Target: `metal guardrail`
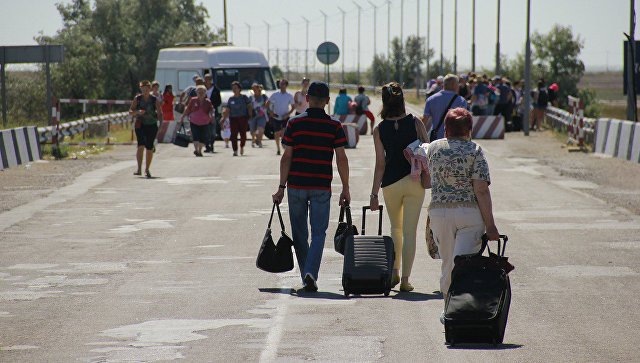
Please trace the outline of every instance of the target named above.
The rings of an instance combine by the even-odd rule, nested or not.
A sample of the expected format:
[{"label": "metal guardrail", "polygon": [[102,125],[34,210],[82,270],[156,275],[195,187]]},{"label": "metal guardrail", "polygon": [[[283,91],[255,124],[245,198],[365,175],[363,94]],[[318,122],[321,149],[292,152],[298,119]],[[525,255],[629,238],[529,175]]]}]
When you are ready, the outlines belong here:
[{"label": "metal guardrail", "polygon": [[[128,112],[119,112],[121,113],[116,113],[90,117],[83,119],[59,124],[57,128],[58,132],[57,133],[58,139],[62,139],[65,136],[70,136],[85,132],[88,128],[88,124],[93,123],[105,122],[107,121],[112,124],[117,124],[131,122],[131,117]],[[49,143],[54,141],[56,133],[56,126],[41,127],[37,128],[40,143]]]},{"label": "metal guardrail", "polygon": [[[567,111],[552,106],[548,106],[545,113],[546,122],[555,129],[567,132],[571,131],[571,125],[572,115]],[[595,131],[596,119],[592,118],[583,118],[585,142],[593,146],[595,142]]]}]

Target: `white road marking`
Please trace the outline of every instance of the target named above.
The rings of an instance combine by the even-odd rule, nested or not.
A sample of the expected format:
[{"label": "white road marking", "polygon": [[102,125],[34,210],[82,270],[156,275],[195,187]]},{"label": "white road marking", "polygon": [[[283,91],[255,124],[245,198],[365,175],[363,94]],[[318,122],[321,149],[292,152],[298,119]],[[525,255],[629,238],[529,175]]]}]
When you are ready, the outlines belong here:
[{"label": "white road marking", "polygon": [[155,179],[159,182],[164,182],[170,185],[192,185],[221,184],[225,184],[229,182],[218,177],[175,177],[173,178],[165,178]]},{"label": "white road marking", "polygon": [[12,346],[0,347],[0,351],[12,351],[27,350],[38,349],[41,347],[29,345],[14,345]]},{"label": "white road marking", "polygon": [[538,270],[557,277],[571,277],[575,278],[580,277],[617,277],[634,276],[639,275],[635,271],[628,267],[622,266],[600,266],[578,265],[567,265],[563,266],[543,267],[538,267]]}]

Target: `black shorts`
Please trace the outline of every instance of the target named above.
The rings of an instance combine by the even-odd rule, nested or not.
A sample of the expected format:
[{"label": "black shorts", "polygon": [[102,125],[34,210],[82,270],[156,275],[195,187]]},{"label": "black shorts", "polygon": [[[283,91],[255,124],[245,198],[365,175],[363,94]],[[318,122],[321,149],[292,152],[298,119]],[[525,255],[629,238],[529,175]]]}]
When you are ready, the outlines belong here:
[{"label": "black shorts", "polygon": [[140,128],[136,128],[135,131],[137,142],[138,147],[144,146],[148,150],[153,150],[154,146],[155,139],[158,131],[158,127],[157,124],[142,124]]},{"label": "black shorts", "polygon": [[283,120],[279,120],[274,118],[270,118],[271,124],[272,122],[273,130],[274,132],[278,132],[283,130],[286,126],[288,119]]},{"label": "black shorts", "polygon": [[210,128],[209,124],[205,125],[197,125],[193,123],[190,124],[190,125],[192,137],[194,142],[206,143],[209,142]]}]

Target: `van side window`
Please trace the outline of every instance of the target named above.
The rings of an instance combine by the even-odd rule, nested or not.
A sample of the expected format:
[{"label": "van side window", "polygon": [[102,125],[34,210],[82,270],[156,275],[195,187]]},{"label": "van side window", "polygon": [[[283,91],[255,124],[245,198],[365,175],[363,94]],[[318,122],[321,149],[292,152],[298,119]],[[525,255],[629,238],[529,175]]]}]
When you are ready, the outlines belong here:
[{"label": "van side window", "polygon": [[195,85],[195,84],[192,78],[194,74],[200,73],[194,70],[181,70],[183,71],[178,71],[178,90],[182,91],[188,87]]}]

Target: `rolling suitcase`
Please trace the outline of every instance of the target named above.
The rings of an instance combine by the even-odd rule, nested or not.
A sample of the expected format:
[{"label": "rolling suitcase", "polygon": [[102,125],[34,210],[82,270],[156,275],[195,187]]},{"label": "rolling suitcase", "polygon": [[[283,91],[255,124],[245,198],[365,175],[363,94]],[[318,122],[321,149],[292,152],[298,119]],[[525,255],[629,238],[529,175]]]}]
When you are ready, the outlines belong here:
[{"label": "rolling suitcase", "polygon": [[342,281],[345,296],[347,297],[351,294],[383,294],[387,297],[391,290],[392,275],[395,256],[393,240],[388,236],[382,236],[382,217],[383,205],[379,206],[379,222],[378,235],[366,235],[365,230],[366,210],[371,208],[368,206],[363,206],[363,215],[361,235],[357,235],[349,239],[345,245]]},{"label": "rolling suitcase", "polygon": [[[489,250],[487,236],[482,235],[482,246],[479,252],[474,254],[456,256],[451,282],[445,303],[444,323],[446,343],[453,345],[459,343],[486,343],[499,344],[503,341],[511,298],[511,289],[508,273],[514,268],[503,255],[508,237],[501,234],[502,244],[498,240],[498,250],[496,255]],[[482,255],[485,248],[489,251],[489,256]]]}]

